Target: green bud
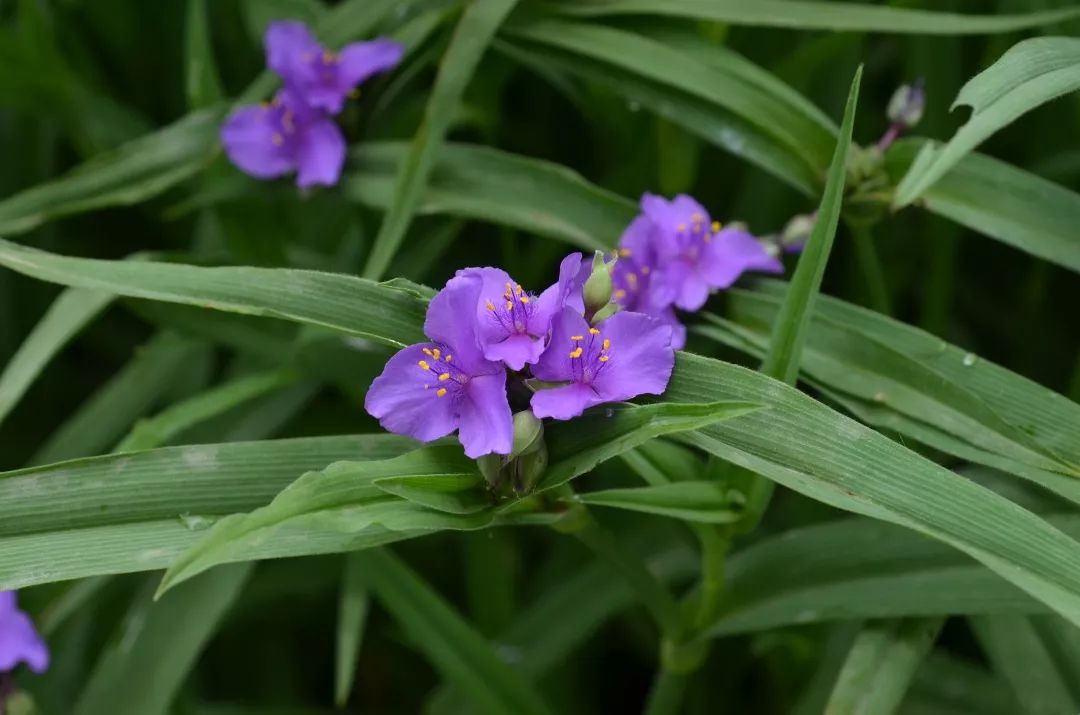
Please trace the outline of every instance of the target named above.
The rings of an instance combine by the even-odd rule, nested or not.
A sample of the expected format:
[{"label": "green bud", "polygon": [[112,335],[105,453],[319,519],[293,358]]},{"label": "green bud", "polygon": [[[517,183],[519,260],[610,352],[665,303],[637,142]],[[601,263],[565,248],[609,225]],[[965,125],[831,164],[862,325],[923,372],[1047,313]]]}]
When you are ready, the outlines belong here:
[{"label": "green bud", "polygon": [[595,325],[607,318],[620,311],[622,307],[612,301],[594,313],[590,324]]},{"label": "green bud", "polygon": [[540,447],[543,441],[544,430],[542,421],[529,410],[525,410],[514,414],[513,419],[513,444],[510,459],[531,453]]},{"label": "green bud", "polygon": [[585,283],[583,296],[587,313],[594,313],[602,309],[610,303],[613,289],[612,285],[611,270],[613,263],[610,265],[605,262],[604,255],[601,251],[595,251],[591,274]]},{"label": "green bud", "polygon": [[541,480],[545,474],[548,463],[548,451],[542,437],[537,439],[535,448],[521,455],[514,461],[515,481],[514,487],[519,495],[528,494]]},{"label": "green bud", "polygon": [[487,454],[477,459],[476,462],[479,470],[490,486],[497,487],[501,481],[501,471],[504,465],[502,456],[495,454]]}]

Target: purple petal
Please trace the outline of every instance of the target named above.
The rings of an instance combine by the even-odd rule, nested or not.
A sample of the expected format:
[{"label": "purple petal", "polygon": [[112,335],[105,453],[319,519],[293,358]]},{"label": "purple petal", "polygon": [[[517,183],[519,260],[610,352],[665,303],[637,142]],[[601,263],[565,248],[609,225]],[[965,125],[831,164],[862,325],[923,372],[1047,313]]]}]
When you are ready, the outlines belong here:
[{"label": "purple petal", "polygon": [[2,599],[4,603],[0,608],[0,673],[11,671],[20,663],[26,663],[34,672],[41,673],[48,668],[50,658],[48,648],[38,633],[29,617],[15,607],[15,596],[13,592],[6,592]]},{"label": "purple petal", "polygon": [[386,38],[379,38],[371,41],[352,43],[343,48],[339,55],[339,79],[346,93],[373,75],[389,70],[398,64],[403,57],[405,48],[402,44]]},{"label": "purple petal", "polygon": [[419,344],[402,349],[389,360],[382,373],[374,380],[365,397],[365,408],[389,432],[410,436],[425,443],[450,434],[458,426],[455,403],[458,396],[445,393],[441,398],[438,393],[440,383],[435,373],[430,369],[431,359],[423,350],[433,350],[436,346],[432,344]]},{"label": "purple petal", "polygon": [[471,378],[464,388],[459,404],[459,437],[467,456],[474,459],[489,453],[507,454],[511,452],[513,436],[513,419],[506,392],[506,372],[501,370],[497,374],[483,375]]},{"label": "purple petal", "polygon": [[457,365],[469,375],[489,374],[502,370],[501,366],[484,358],[478,333],[476,314],[483,280],[477,275],[463,274],[450,279],[445,286],[430,302],[426,316],[424,331],[429,338],[446,345],[452,350]]},{"label": "purple petal", "polygon": [[651,289],[658,305],[674,305],[684,310],[695,311],[701,308],[708,298],[711,286],[697,266],[682,258],[678,258],[666,263],[653,273]]},{"label": "purple petal", "polygon": [[620,312],[596,325],[604,337],[610,341],[609,360],[593,381],[593,387],[605,402],[626,400],[641,394],[662,394],[666,388],[674,365],[674,351],[671,345],[672,328],[656,319],[639,313]]},{"label": "purple petal", "polygon": [[323,118],[309,123],[298,131],[298,172],[297,183],[302,189],[317,184],[332,186],[338,182],[345,158],[346,150],[345,140],[338,126],[331,119]]},{"label": "purple petal", "polygon": [[639,214],[628,226],[624,231],[619,242],[619,251],[620,259],[630,258],[638,265],[653,265],[655,261],[654,235],[656,231],[655,225],[648,215]]},{"label": "purple petal", "polygon": [[505,302],[504,295],[507,284],[516,285],[508,273],[500,269],[488,267],[474,267],[460,270],[455,275],[461,277],[472,277],[480,280],[480,287],[476,302],[470,310],[475,314],[478,333],[481,343],[486,347],[489,343],[502,342],[513,330],[504,321],[500,321],[495,313],[487,307],[489,303],[495,306]]},{"label": "purple petal", "polygon": [[282,110],[268,105],[243,107],[233,112],[221,128],[220,137],[226,153],[232,163],[249,175],[264,179],[276,178],[296,168],[294,142],[288,137],[280,126]]},{"label": "purple petal", "polygon": [[707,211],[693,198],[682,193],[669,201],[660,196],[646,193],[642,198],[640,205],[644,214],[665,233],[673,232],[681,225],[689,226],[696,218],[700,218],[699,222],[708,225],[710,221]]},{"label": "purple petal", "polygon": [[545,350],[545,342],[543,338],[533,338],[526,334],[513,334],[499,342],[489,343],[484,346],[484,357],[489,360],[504,362],[511,370],[518,371],[523,369],[526,364],[535,364]]},{"label": "purple petal", "polygon": [[748,232],[738,229],[724,229],[713,236],[711,242],[707,244],[698,264],[698,271],[706,282],[714,289],[725,289],[731,286],[744,272],[753,270],[774,273],[783,273],[783,265],[777,258],[768,253],[764,246]]},{"label": "purple petal", "polygon": [[15,591],[0,591],[0,619],[1,619],[8,614],[17,611],[17,597]]},{"label": "purple petal", "polygon": [[279,75],[287,85],[300,86],[309,82],[310,73],[310,64],[323,53],[324,49],[304,24],[296,21],[277,21],[269,24],[264,36],[264,43],[267,59],[267,66]]},{"label": "purple petal", "polygon": [[583,383],[571,383],[571,384],[555,388],[540,390],[531,397],[531,408],[536,417],[541,418],[547,417],[559,420],[566,420],[580,416],[585,409],[604,402],[590,386]]},{"label": "purple petal", "polygon": [[572,361],[570,353],[574,343],[573,336],[584,335],[588,333],[589,326],[583,317],[572,308],[566,307],[553,319],[551,338],[547,348],[532,369],[533,376],[542,380],[551,382],[572,381],[575,377]]},{"label": "purple petal", "polygon": [[646,313],[655,318],[671,329],[671,347],[675,350],[682,350],[685,346],[687,333],[686,328],[679,320],[674,309],[669,307],[653,312]]},{"label": "purple petal", "polygon": [[529,332],[534,335],[548,335],[553,318],[567,305],[580,312],[584,311],[582,289],[591,269],[591,258],[587,263],[583,258],[581,253],[573,253],[566,256],[560,263],[559,276],[557,282],[545,290],[536,300],[536,309],[530,319]]}]

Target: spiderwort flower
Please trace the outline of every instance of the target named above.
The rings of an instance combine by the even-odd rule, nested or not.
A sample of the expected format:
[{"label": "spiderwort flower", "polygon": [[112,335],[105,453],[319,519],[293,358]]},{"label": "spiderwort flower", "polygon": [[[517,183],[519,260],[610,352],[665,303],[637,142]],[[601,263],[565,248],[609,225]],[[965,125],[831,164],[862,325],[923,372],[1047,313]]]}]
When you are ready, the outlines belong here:
[{"label": "spiderwort flower", "polygon": [[485,358],[478,332],[476,308],[485,281],[477,274],[464,274],[452,278],[430,302],[423,331],[432,341],[404,348],[390,359],[381,375],[374,380],[365,398],[365,408],[390,432],[407,435],[426,442],[448,435],[456,429],[468,457],[475,458],[492,453],[505,455],[512,451],[513,423],[506,391],[506,371],[502,364]]},{"label": "spiderwort flower", "polygon": [[302,188],[317,184],[332,185],[337,183],[345,159],[346,145],[340,129],[329,117],[307,105],[291,90],[281,90],[271,103],[242,107],[231,114],[221,129],[221,139],[226,152],[232,162],[249,175],[264,179],[274,178],[296,171],[298,185]]},{"label": "spiderwort flower", "polygon": [[581,415],[586,408],[602,403],[626,400],[642,394],[663,394],[674,366],[674,351],[671,345],[671,328],[654,318],[640,313],[620,312],[592,326],[573,308],[565,307],[555,320],[549,346],[532,370],[533,375],[543,381],[567,383],[561,386],[537,391],[530,400],[535,416],[565,420]]},{"label": "spiderwort flower", "polygon": [[342,109],[346,99],[356,86],[371,76],[393,68],[400,62],[404,53],[404,46],[386,38],[349,44],[339,52],[330,51],[320,44],[304,24],[293,21],[279,21],[269,24],[264,39],[268,67],[282,77],[287,86],[297,93],[302,100],[312,107],[337,115]]},{"label": "spiderwort flower", "polygon": [[653,244],[657,259],[652,282],[653,299],[663,306],[672,304],[681,309],[695,311],[703,306],[711,290],[729,288],[745,271],[754,270],[775,273],[783,272],[783,264],[768,252],[750,233],[737,228],[722,229],[719,223],[711,221],[705,209],[694,199],[686,195],[679,195],[670,201],[652,194],[645,194],[641,201],[642,211],[654,225]]},{"label": "spiderwort flower", "polygon": [[20,663],[24,663],[33,671],[39,673],[44,672],[48,667],[50,658],[48,648],[38,633],[29,617],[17,607],[16,593],[12,591],[0,591],[0,674],[10,672]]},{"label": "spiderwort flower", "polygon": [[651,315],[670,327],[672,331],[672,347],[677,350],[685,345],[686,329],[679,321],[673,308],[659,300],[652,289],[652,277],[658,264],[657,256],[653,243],[654,224],[647,216],[639,214],[623,233],[617,251],[618,258],[612,270],[613,300],[626,310]]},{"label": "spiderwort flower", "polygon": [[580,303],[580,291],[574,291],[582,264],[580,253],[573,253],[561,261],[558,281],[539,295],[526,291],[503,270],[489,267],[464,269],[458,272],[458,276],[477,276],[481,281],[481,289],[475,310],[478,332],[484,356],[488,360],[504,362],[511,370],[520,371],[525,365],[537,362],[546,345],[552,320],[567,302]]}]

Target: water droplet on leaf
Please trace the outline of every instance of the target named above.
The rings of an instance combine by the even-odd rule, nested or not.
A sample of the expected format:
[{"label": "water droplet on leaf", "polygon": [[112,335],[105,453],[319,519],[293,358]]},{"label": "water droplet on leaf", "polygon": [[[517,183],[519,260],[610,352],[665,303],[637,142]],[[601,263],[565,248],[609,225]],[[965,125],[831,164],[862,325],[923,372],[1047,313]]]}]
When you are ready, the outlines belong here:
[{"label": "water droplet on leaf", "polygon": [[970,352],[965,354],[962,360],[962,364],[966,367],[970,367],[975,365],[978,359],[978,358],[974,353],[970,353]]}]

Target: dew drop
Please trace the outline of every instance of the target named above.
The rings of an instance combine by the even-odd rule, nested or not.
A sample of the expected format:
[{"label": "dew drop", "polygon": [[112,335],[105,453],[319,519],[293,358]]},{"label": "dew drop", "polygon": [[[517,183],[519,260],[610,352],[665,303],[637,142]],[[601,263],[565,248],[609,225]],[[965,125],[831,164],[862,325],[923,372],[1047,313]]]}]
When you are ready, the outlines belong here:
[{"label": "dew drop", "polygon": [[965,354],[962,360],[962,364],[966,367],[971,367],[975,365],[978,359],[978,358],[974,353],[970,353],[970,352]]},{"label": "dew drop", "polygon": [[203,530],[210,527],[216,520],[216,518],[189,514],[182,514],[178,516],[179,521],[187,528],[192,531],[196,531]]},{"label": "dew drop", "polygon": [[888,400],[888,396],[883,392],[879,391],[874,394],[873,397],[874,402],[881,404],[885,404]]}]

